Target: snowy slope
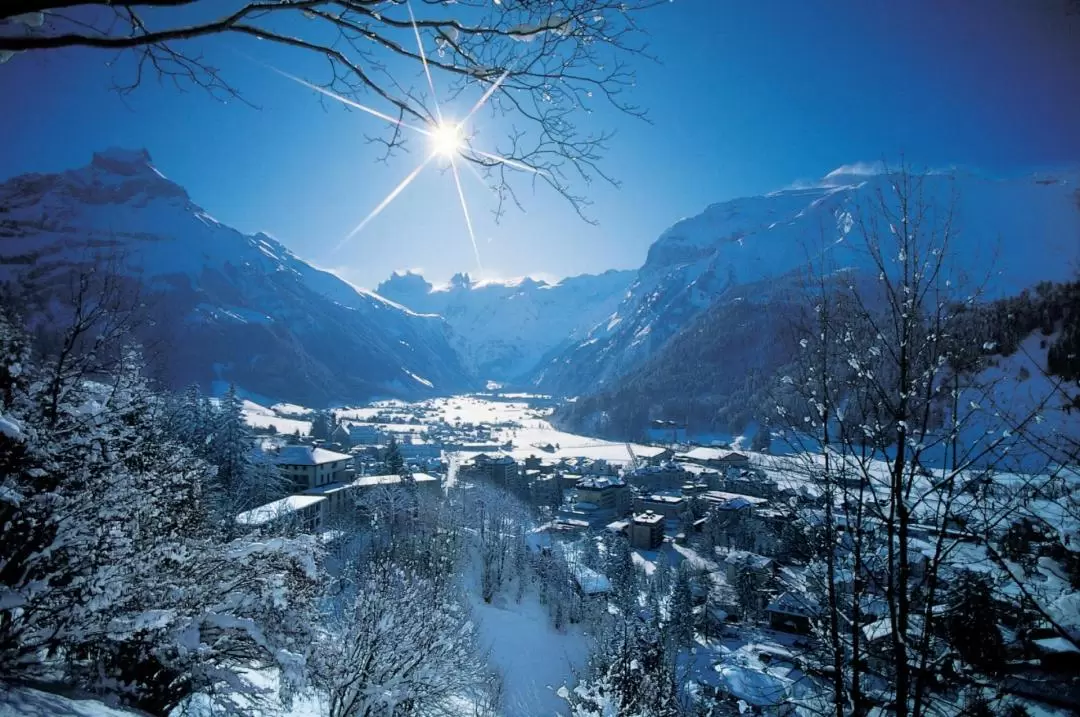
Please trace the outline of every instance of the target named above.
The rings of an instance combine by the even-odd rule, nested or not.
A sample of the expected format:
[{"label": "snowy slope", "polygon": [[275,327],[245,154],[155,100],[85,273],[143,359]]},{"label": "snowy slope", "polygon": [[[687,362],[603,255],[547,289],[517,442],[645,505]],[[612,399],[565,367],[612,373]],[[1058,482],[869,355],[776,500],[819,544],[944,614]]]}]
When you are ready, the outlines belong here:
[{"label": "snowy slope", "polygon": [[99,700],[71,698],[26,687],[7,687],[0,684],[0,717],[136,717],[138,713],[110,707]]},{"label": "snowy slope", "polygon": [[464,389],[470,382],[448,341],[446,323],[435,317],[419,316],[374,294],[358,290],[330,273],[312,267],[266,234],[245,235],[222,224],[191,202],[185,190],[154,169],[147,152],[115,149],[95,154],[89,166],[57,174],[31,174],[13,178],[0,186],[0,276],[32,281],[46,292],[60,292],[72,267],[102,263],[103,258],[139,289],[139,293],[158,318],[159,335],[150,337],[165,347],[165,376],[173,386],[195,380],[206,385],[232,380],[253,394],[312,405],[360,401],[373,395],[415,396]]},{"label": "snowy slope", "polygon": [[436,314],[445,318],[452,330],[452,343],[469,369],[480,378],[509,383],[531,372],[545,355],[581,339],[598,323],[607,319],[625,296],[633,275],[630,271],[611,271],[602,274],[571,277],[554,284],[529,278],[500,282],[473,282],[467,274],[457,274],[446,287],[435,287],[416,273],[395,274],[377,287],[377,293],[418,312]]},{"label": "snowy slope", "polygon": [[[656,351],[727,289],[779,277],[805,266],[809,257],[820,256],[823,244],[835,265],[866,269],[869,260],[848,235],[860,207],[871,205],[877,192],[889,193],[888,178],[862,169],[841,168],[811,187],[787,190],[714,204],[697,216],[679,221],[658,237],[625,297],[609,320],[537,369],[534,381],[543,391],[576,395],[627,373]],[[952,251],[975,282],[990,274],[990,296],[1015,293],[1041,280],[1065,280],[1074,276],[1080,265],[1080,170],[1071,170],[1057,174],[991,178],[960,171],[928,175],[923,188],[926,201],[943,209],[956,197]]]}]

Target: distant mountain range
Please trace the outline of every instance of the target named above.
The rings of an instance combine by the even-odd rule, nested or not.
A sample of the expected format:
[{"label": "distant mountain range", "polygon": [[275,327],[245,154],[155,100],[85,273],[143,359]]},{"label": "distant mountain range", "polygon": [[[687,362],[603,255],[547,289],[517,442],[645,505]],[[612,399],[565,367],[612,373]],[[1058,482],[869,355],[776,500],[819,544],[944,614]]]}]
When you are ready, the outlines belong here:
[{"label": "distant mountain range", "polygon": [[635,272],[611,270],[602,274],[571,277],[554,284],[527,278],[515,281],[475,282],[466,274],[456,274],[446,286],[436,287],[415,273],[395,274],[378,286],[377,293],[418,312],[437,314],[447,321],[452,331],[451,343],[459,352],[467,368],[480,378],[508,384],[529,383],[538,365],[551,353],[559,352],[582,340],[596,324],[608,318],[625,297]]},{"label": "distant mountain range", "polygon": [[[709,429],[746,424],[752,396],[769,373],[790,356],[790,339],[782,331],[805,298],[797,274],[810,257],[827,253],[832,265],[863,276],[869,262],[847,239],[860,208],[888,189],[888,177],[858,168],[839,169],[813,185],[719,203],[673,225],[655,241],[641,269],[572,277],[552,284],[528,278],[515,281],[478,281],[459,273],[445,286],[435,286],[417,273],[394,274],[369,293],[307,264],[266,234],[245,235],[216,222],[152,166],[145,151],[112,150],[95,154],[90,166],[57,174],[21,176],[0,185],[0,259],[8,278],[29,277],[40,285],[106,253],[122,255],[126,272],[171,317],[157,328],[169,350],[168,380],[175,385],[194,380],[209,386],[233,380],[253,396],[313,405],[352,403],[376,396],[416,397],[482,388],[488,382],[582,398],[572,416],[578,428],[617,414],[630,431],[651,417],[695,413],[692,403],[714,415]],[[960,170],[927,175],[923,195],[941,211],[956,197],[951,247],[969,277],[986,285],[990,297],[1014,294],[1042,280],[1074,280],[1080,266],[1080,170],[995,179]]]},{"label": "distant mountain range", "polygon": [[220,223],[191,201],[185,190],[154,169],[148,152],[113,149],[95,154],[89,166],[61,173],[24,175],[0,184],[0,263],[5,279],[59,293],[72,272],[112,256],[114,268],[139,287],[140,298],[158,319],[139,327],[143,340],[160,348],[162,377],[175,388],[194,381],[216,390],[233,381],[251,395],[312,405],[356,402],[375,396],[412,398],[471,389],[474,381],[450,345],[447,324],[436,316],[422,316],[309,265],[266,234],[245,235]]}]

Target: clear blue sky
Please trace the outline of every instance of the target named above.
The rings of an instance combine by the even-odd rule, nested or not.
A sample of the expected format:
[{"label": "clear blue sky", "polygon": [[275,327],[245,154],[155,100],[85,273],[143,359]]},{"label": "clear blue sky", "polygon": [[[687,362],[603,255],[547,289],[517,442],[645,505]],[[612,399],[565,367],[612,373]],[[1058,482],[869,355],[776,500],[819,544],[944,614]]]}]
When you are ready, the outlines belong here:
[{"label": "clear blue sky", "polygon": [[[619,131],[604,167],[624,182],[620,191],[599,184],[587,189],[599,227],[587,226],[554,192],[524,188],[525,214],[513,211],[497,226],[487,212],[493,204],[478,182],[465,175],[487,277],[556,276],[640,266],[649,245],[666,226],[715,202],[819,177],[841,164],[904,154],[924,166],[965,165],[1001,173],[1080,161],[1080,15],[1067,15],[1063,0],[809,1],[678,0],[648,13],[651,49],[662,63],[639,62],[635,102],[648,108],[653,124],[643,123],[597,105],[594,120]],[[197,92],[182,94],[151,82],[123,99],[108,89],[114,72],[107,52],[75,51],[19,56],[0,66],[1,176],[86,165],[93,150],[112,146],[147,147],[160,171],[182,184],[211,215],[244,231],[266,230],[305,258],[370,288],[395,269],[418,268],[439,282],[458,271],[477,272],[451,179],[429,171],[340,252],[332,249],[416,163],[417,151],[381,165],[363,135],[378,132],[378,121],[359,113],[321,107],[313,93],[230,51],[227,43],[285,69],[304,73],[306,58],[262,43],[231,39],[211,46],[223,73],[261,108],[215,103]]]}]

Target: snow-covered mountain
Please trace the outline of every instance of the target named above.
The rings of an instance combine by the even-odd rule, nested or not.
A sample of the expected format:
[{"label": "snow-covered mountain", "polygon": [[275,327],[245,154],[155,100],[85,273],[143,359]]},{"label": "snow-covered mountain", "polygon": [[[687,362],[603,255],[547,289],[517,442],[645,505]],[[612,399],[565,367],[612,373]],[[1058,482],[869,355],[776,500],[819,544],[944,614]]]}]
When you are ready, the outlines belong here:
[{"label": "snow-covered mountain", "polygon": [[0,184],[0,266],[3,278],[58,291],[72,270],[112,256],[113,269],[137,286],[142,300],[160,320],[147,338],[163,349],[166,379],[175,386],[195,380],[205,385],[233,381],[251,394],[312,405],[358,401],[375,395],[408,397],[457,391],[472,385],[451,344],[446,323],[437,317],[419,315],[372,293],[360,290],[298,258],[279,242],[264,234],[246,235],[220,223],[191,201],[185,190],[153,168],[148,152],[113,149],[95,154],[89,166],[54,174],[28,174]]},{"label": "snow-covered mountain", "polygon": [[437,288],[416,273],[396,273],[377,287],[377,293],[418,312],[441,315],[449,323],[453,334],[450,342],[459,352],[465,365],[479,378],[510,383],[530,374],[547,355],[583,338],[596,324],[606,321],[625,296],[634,272],[611,270],[602,274],[574,276],[552,284],[530,278],[510,281],[473,281],[468,274],[456,274],[448,285]]},{"label": "snow-covered mountain", "polygon": [[[565,394],[585,393],[628,373],[658,351],[678,332],[725,293],[740,301],[739,292],[729,293],[730,289],[780,277],[801,268],[825,246],[835,267],[867,268],[869,258],[846,238],[861,207],[871,206],[879,192],[889,193],[889,177],[858,167],[838,169],[813,186],[713,204],[697,216],[679,221],[658,237],[624,299],[610,318],[538,369],[533,381],[543,390]],[[1069,280],[1080,268],[1080,170],[994,179],[959,170],[926,175],[922,190],[925,201],[943,211],[956,199],[951,250],[975,283],[989,275],[988,296],[1016,293],[1041,280]]]}]

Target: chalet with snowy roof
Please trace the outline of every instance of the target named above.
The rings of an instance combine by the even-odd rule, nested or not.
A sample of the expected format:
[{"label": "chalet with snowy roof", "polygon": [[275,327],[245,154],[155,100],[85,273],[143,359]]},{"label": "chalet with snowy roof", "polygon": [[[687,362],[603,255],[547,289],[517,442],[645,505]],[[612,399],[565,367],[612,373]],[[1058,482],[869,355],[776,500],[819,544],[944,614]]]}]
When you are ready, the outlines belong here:
[{"label": "chalet with snowy roof", "polygon": [[612,587],[609,579],[604,575],[581,564],[572,564],[569,569],[573,578],[575,587],[582,596],[589,597],[600,596],[611,592]]},{"label": "chalet with snowy roof", "polygon": [[767,504],[767,500],[760,497],[722,491],[707,491],[702,494],[702,498],[714,509],[726,511],[735,511],[742,510],[751,511],[755,508]]},{"label": "chalet with snowy roof", "polygon": [[349,429],[342,423],[337,423],[332,430],[329,437],[329,442],[335,444],[348,448],[351,442]]},{"label": "chalet with snowy roof", "polygon": [[317,447],[304,445],[288,445],[279,449],[274,460],[284,478],[291,481],[295,491],[300,492],[334,483],[343,482],[346,477],[346,472],[352,459],[350,455],[336,452]]},{"label": "chalet with snowy roof", "polygon": [[771,577],[777,573],[777,562],[771,558],[747,551],[737,550],[730,550],[724,557],[723,562],[725,574],[725,578],[729,585],[736,585],[741,572],[749,570],[764,577]]}]

